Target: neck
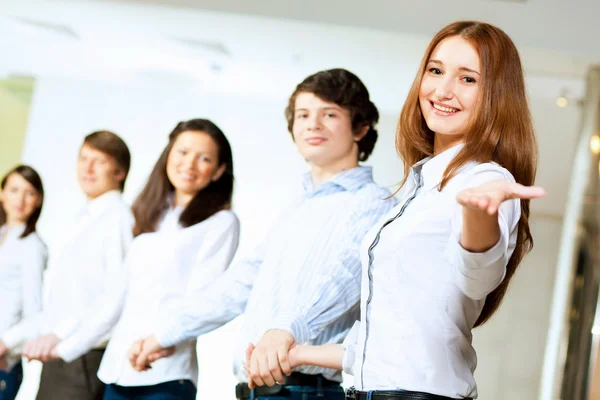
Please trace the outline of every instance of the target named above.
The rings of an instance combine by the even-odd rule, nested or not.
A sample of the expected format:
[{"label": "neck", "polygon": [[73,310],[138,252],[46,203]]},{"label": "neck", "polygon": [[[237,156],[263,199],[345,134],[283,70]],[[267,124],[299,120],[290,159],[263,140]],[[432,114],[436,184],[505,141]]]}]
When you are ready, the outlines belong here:
[{"label": "neck", "polygon": [[116,190],[118,190],[118,188],[111,188],[97,195],[88,195],[87,193],[85,194],[88,201],[89,202],[98,198],[104,195],[109,192]]},{"label": "neck", "polygon": [[358,162],[355,158],[352,161],[348,160],[340,160],[340,162],[330,164],[326,165],[319,165],[313,164],[311,167],[311,174],[314,187],[316,188],[336,175],[343,171],[357,167],[358,167]]},{"label": "neck", "polygon": [[9,229],[19,226],[27,222],[7,215],[5,226]]},{"label": "neck", "polygon": [[175,191],[174,198],[174,207],[186,207],[189,203],[193,197],[193,195],[188,194]]},{"label": "neck", "polygon": [[459,144],[464,142],[464,139],[463,135],[448,135],[435,133],[434,138],[434,152],[433,156],[436,156],[441,153]]}]

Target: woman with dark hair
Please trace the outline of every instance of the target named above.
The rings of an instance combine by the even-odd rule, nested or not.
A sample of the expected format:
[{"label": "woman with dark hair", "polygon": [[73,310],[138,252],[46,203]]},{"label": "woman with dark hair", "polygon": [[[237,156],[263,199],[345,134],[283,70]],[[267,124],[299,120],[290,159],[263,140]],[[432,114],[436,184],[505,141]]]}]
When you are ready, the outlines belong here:
[{"label": "woman with dark hair", "polygon": [[[0,301],[2,308],[0,315],[0,333],[18,323],[22,319],[38,313],[42,307],[42,278],[47,259],[46,247],[36,233],[36,225],[42,209],[44,192],[41,178],[33,168],[21,164],[5,175],[1,182],[0,201]],[[11,400],[15,398],[22,379],[22,369],[19,355],[10,353],[0,340],[0,381],[3,385],[0,389],[0,400]]]},{"label": "woman with dark hair", "polygon": [[348,398],[360,400],[417,400],[470,399],[478,396],[474,375],[477,359],[472,343],[472,329],[485,323],[496,311],[516,270],[533,243],[529,225],[530,200],[545,195],[544,189],[533,186],[537,163],[537,147],[519,54],[511,39],[499,28],[482,22],[462,21],[447,25],[431,40],[401,113],[396,139],[397,150],[405,165],[399,205],[365,236],[362,251],[361,321],[349,334],[344,345],[333,345],[321,348],[298,346],[288,352],[293,365],[321,365],[344,370],[354,375],[356,388],[349,391]]},{"label": "woman with dark hair", "polygon": [[195,119],[179,123],[170,134],[168,143],[155,165],[145,186],[133,204],[135,222],[133,230],[135,238],[125,259],[125,268],[129,276],[114,277],[122,282],[120,292],[111,294],[89,312],[89,318],[81,323],[78,330],[60,342],[50,355],[70,362],[85,353],[104,334],[114,328],[97,376],[107,385],[103,399],[195,399],[198,370],[195,346],[195,339],[166,350],[173,355],[156,363],[151,370],[141,374],[130,367],[127,353],[135,341],[155,331],[159,323],[191,301],[227,268],[237,248],[239,232],[239,221],[230,209],[234,180],[232,153],[228,140],[220,129],[209,120]]}]

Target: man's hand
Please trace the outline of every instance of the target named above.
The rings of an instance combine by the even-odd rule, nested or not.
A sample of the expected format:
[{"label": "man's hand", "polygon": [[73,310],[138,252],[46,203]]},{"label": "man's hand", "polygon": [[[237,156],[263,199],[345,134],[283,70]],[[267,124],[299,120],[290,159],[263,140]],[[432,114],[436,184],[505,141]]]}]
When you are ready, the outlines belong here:
[{"label": "man's hand", "polygon": [[60,358],[54,349],[61,341],[57,335],[52,333],[50,334],[44,335],[26,343],[23,351],[23,355],[30,360],[38,360],[42,362],[58,359]]},{"label": "man's hand", "polygon": [[289,333],[282,330],[274,329],[266,332],[253,350],[251,355],[249,380],[258,386],[273,386],[278,382],[285,382],[285,376],[289,376],[292,372],[288,354],[289,350],[294,344],[294,337]]},{"label": "man's hand", "polygon": [[129,352],[129,361],[134,369],[139,372],[151,369],[150,364],[158,359],[171,356],[175,351],[175,346],[164,348],[160,345],[154,336],[147,337],[148,338],[134,342]]}]

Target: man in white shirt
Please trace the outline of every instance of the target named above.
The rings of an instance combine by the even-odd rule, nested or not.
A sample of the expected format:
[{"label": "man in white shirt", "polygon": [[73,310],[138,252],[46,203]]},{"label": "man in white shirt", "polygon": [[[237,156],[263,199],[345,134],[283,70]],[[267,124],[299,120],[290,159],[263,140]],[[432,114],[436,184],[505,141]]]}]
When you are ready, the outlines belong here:
[{"label": "man in white shirt", "polygon": [[[57,251],[50,250],[51,256],[48,270],[43,312],[29,318],[5,332],[0,332],[0,355],[4,351],[17,351],[25,344],[23,354],[27,357],[39,360],[41,354],[47,354],[65,337],[78,328],[79,321],[86,308],[97,302],[122,270],[123,258],[132,239],[133,216],[128,205],[122,200],[121,195],[130,166],[130,152],[124,141],[112,132],[99,131],[86,136],[79,153],[77,172],[78,183],[89,201],[70,227],[66,239]],[[58,359],[44,363],[37,400],[87,399],[94,400],[102,398],[104,386],[96,376],[108,336],[91,351],[70,364]]]}]

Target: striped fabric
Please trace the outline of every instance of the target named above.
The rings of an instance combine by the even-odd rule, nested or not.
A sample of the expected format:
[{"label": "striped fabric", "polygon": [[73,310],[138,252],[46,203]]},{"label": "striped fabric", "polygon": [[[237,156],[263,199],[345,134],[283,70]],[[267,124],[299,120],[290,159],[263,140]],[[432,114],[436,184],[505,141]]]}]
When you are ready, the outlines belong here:
[{"label": "striped fabric", "polygon": [[[220,326],[244,312],[244,321],[234,353],[234,369],[239,381],[247,380],[242,366],[245,362],[245,350],[249,342],[256,343],[268,329],[283,329],[293,334],[298,344],[340,343],[359,316],[359,307],[361,271],[359,252],[360,244],[365,234],[375,223],[392,209],[396,203],[387,190],[373,183],[371,167],[357,167],[341,173],[314,189],[309,173],[305,178],[303,196],[280,216],[263,243],[253,255],[234,265],[206,291],[200,294],[195,307],[184,311],[157,333],[158,340],[165,347],[197,336]],[[341,374],[337,371],[313,367],[301,367],[299,371],[310,374],[323,373],[327,378],[341,381]]]}]

